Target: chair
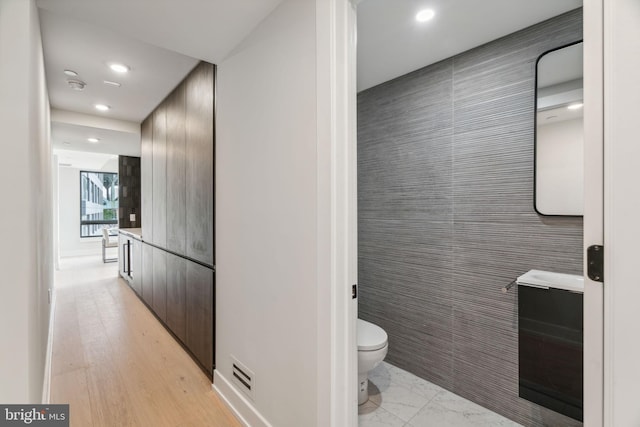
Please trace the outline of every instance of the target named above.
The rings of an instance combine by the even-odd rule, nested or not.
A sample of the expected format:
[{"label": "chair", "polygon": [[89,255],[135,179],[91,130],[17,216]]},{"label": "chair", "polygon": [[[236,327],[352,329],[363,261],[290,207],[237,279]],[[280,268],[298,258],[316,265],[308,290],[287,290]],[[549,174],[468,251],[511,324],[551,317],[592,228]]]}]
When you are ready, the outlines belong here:
[{"label": "chair", "polygon": [[117,262],[118,260],[117,256],[114,258],[106,258],[106,248],[118,248],[118,243],[117,238],[114,242],[111,239],[107,228],[103,228],[102,231],[103,231],[102,248],[102,253],[103,263],[112,262]]}]

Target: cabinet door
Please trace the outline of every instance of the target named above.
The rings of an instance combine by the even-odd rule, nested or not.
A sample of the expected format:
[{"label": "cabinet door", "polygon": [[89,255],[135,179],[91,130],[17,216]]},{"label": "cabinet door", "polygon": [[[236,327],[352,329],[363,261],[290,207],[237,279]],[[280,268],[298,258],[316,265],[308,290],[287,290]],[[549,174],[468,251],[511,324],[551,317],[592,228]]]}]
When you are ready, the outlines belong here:
[{"label": "cabinet door", "polygon": [[167,252],[167,267],[166,308],[166,324],[179,339],[186,344],[186,290],[187,260]]},{"label": "cabinet door", "polygon": [[162,321],[166,321],[166,295],[167,287],[166,276],[167,272],[166,263],[166,259],[167,253],[163,250],[157,248],[153,248],[153,302],[152,306],[155,313]]},{"label": "cabinet door", "polygon": [[214,331],[213,322],[213,270],[190,261],[187,262],[187,282],[186,286],[187,306],[187,346],[197,359],[208,372],[212,372],[213,362],[213,335]]},{"label": "cabinet door", "polygon": [[131,268],[133,277],[131,282],[131,286],[138,295],[141,295],[142,289],[142,244],[139,240],[131,239]]},{"label": "cabinet door", "polygon": [[167,149],[166,179],[167,189],[166,197],[167,245],[168,249],[180,254],[184,254],[186,245],[186,161],[185,152],[186,148],[185,141],[185,84],[180,84],[166,101]]},{"label": "cabinet door", "polygon": [[[157,107],[153,114],[153,138],[152,161],[153,174],[152,178],[153,182],[152,187],[153,194],[152,215],[152,220],[153,226],[151,238],[150,242],[162,247],[166,247],[166,197],[167,193],[166,168],[166,111],[164,103]],[[149,237],[143,234],[143,238],[146,239]]]},{"label": "cabinet door", "polygon": [[118,255],[119,269],[119,273],[122,278],[127,279],[126,250],[127,237],[119,233],[118,239],[119,245],[118,244],[119,251]]},{"label": "cabinet door", "polygon": [[142,243],[142,290],[141,294],[143,299],[148,306],[153,306],[153,247],[149,245]]},{"label": "cabinet door", "polygon": [[152,212],[153,200],[153,190],[152,185],[153,181],[152,158],[153,119],[151,115],[141,123],[141,219],[140,217],[143,239],[151,239],[153,229],[152,222],[153,216]]},{"label": "cabinet door", "polygon": [[213,244],[213,228],[214,220],[213,216],[214,186],[213,174],[214,156],[214,125],[213,120],[214,66],[210,64],[201,62],[187,78],[186,83],[186,157],[188,166],[186,172],[186,255],[209,265],[213,265],[214,261]]}]

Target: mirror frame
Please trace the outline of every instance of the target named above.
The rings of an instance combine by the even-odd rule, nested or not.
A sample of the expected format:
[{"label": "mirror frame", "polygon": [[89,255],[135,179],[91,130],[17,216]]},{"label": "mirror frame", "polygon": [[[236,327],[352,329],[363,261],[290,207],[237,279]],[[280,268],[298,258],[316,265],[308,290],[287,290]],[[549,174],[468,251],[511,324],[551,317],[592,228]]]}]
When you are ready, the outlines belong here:
[{"label": "mirror frame", "polygon": [[563,45],[546,51],[539,55],[535,62],[534,73],[534,109],[533,113],[534,117],[534,131],[533,135],[534,149],[533,156],[534,154],[533,173],[533,207],[536,214],[546,217],[555,218],[583,218],[584,215],[577,215],[549,214],[541,213],[537,208],[537,153],[537,140],[538,126],[537,122],[538,98],[538,63],[545,55],[583,42],[583,38],[574,42]]}]

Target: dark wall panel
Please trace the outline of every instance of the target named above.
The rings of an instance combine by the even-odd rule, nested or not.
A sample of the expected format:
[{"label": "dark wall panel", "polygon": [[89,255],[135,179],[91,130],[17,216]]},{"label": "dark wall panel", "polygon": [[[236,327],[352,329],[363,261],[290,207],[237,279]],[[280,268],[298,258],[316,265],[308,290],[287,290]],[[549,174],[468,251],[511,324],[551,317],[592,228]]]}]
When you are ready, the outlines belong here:
[{"label": "dark wall panel", "polygon": [[141,219],[141,225],[143,238],[151,237],[153,225],[153,169],[152,165],[153,159],[153,150],[152,146],[153,132],[153,118],[150,116],[142,122],[141,127]]},{"label": "dark wall panel", "polygon": [[[136,228],[140,227],[141,216],[141,170],[140,157],[119,156],[119,228]],[[135,222],[130,220],[130,214],[135,214]]]},{"label": "dark wall panel", "polygon": [[516,292],[500,293],[500,289],[530,268],[580,274],[582,269],[582,219],[572,218],[544,218],[533,210],[534,114],[535,61],[542,52],[582,39],[582,11],[576,10],[367,90],[358,94],[358,156],[359,316],[382,326],[389,335],[388,361],[527,426],[559,425],[573,426],[582,424],[518,397],[518,333]]},{"label": "dark wall panel", "polygon": [[[163,103],[153,112],[153,147],[152,151],[153,159],[152,163],[153,169],[153,229],[150,237],[150,241],[159,246],[166,247],[166,234],[167,224],[166,220],[167,180],[166,174],[167,154],[166,111],[165,104]],[[147,241],[149,236],[144,236]]]},{"label": "dark wall panel", "polygon": [[186,244],[186,170],[187,166],[185,154],[186,146],[186,124],[185,85],[183,84],[177,87],[166,101],[167,151],[166,180],[167,184],[166,203],[167,227],[166,245],[168,249],[181,254],[185,254]]},{"label": "dark wall panel", "polygon": [[214,147],[213,143],[214,133],[213,119],[214,95],[214,66],[207,63],[200,63],[187,79],[186,84],[186,160],[187,167],[186,174],[186,255],[202,262],[213,265],[214,261],[213,244],[213,216],[214,190],[213,171]]},{"label": "dark wall panel", "polygon": [[167,309],[166,305],[167,291],[167,252],[161,249],[153,248],[153,302],[152,306],[156,314],[161,320],[166,321],[166,313]]}]

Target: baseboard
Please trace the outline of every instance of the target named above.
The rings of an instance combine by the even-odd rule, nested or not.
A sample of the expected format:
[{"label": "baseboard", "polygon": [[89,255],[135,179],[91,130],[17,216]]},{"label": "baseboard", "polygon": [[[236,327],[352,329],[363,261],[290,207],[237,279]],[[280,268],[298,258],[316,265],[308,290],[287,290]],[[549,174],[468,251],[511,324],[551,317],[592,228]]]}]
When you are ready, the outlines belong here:
[{"label": "baseboard", "polygon": [[270,423],[261,415],[250,401],[240,392],[216,369],[214,372],[214,382],[212,386],[213,390],[219,395],[224,402],[232,411],[242,424],[246,427],[272,427]]},{"label": "baseboard", "polygon": [[49,326],[47,342],[44,376],[43,382],[42,399],[43,404],[50,404],[51,376],[52,354],[53,344],[54,324],[55,316],[56,296],[55,289],[51,288],[51,298],[49,322]]}]

